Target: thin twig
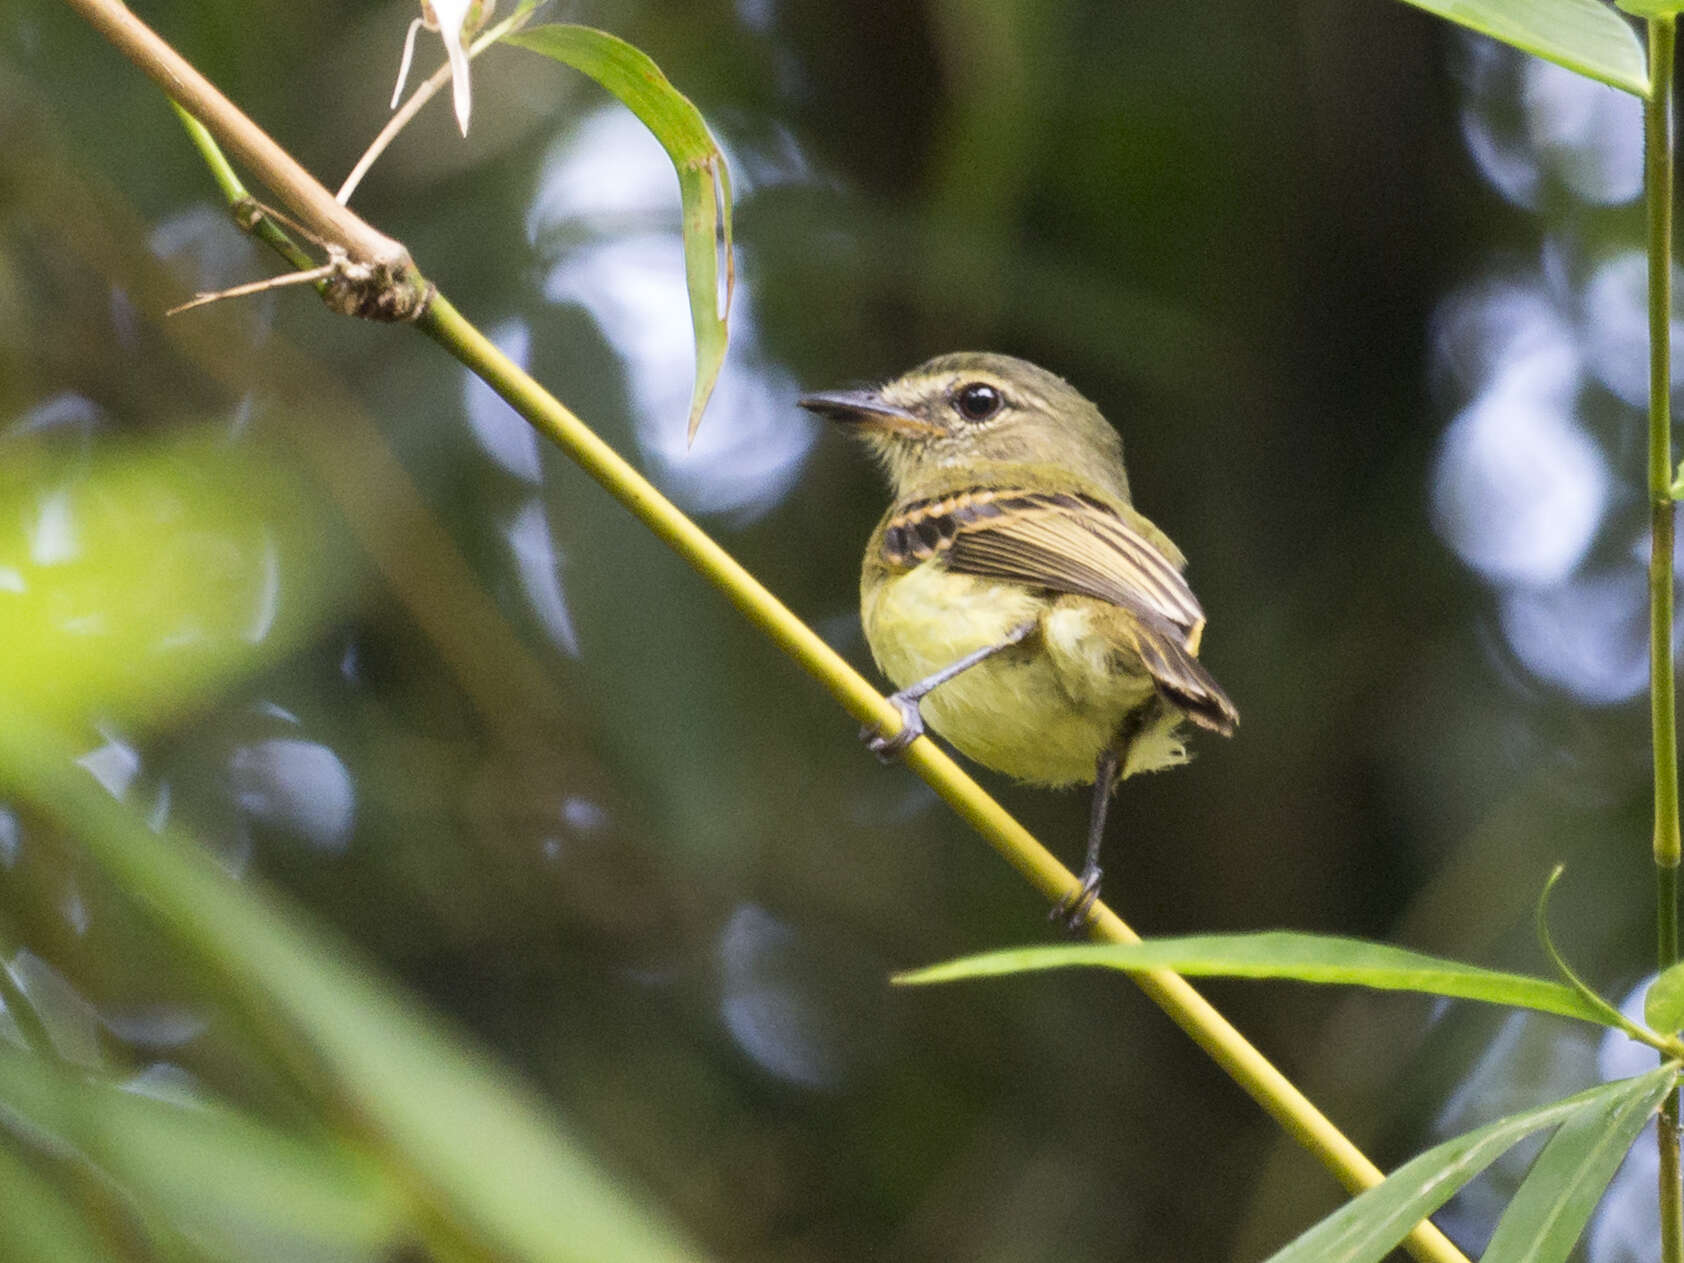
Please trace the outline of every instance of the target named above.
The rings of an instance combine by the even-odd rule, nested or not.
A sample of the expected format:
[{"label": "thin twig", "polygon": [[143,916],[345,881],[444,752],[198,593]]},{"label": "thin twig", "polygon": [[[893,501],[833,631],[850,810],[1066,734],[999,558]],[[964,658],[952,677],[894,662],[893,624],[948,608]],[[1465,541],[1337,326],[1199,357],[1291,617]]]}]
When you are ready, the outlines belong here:
[{"label": "thin twig", "polygon": [[307,284],[327,280],[343,265],[336,261],[314,268],[250,282],[219,291],[198,293],[193,299],[165,311],[165,316],[173,316],[192,309],[222,300],[245,296],[273,289],[299,284]]},{"label": "thin twig", "polygon": [[[417,87],[406,102],[396,110],[355,165],[334,197],[341,206],[347,205],[361,181],[375,162],[403,129],[415,116],[451,79],[451,67],[447,61]],[[504,36],[522,27],[538,6],[540,0],[529,0],[506,19],[485,31],[472,43],[467,54],[471,60]]]}]

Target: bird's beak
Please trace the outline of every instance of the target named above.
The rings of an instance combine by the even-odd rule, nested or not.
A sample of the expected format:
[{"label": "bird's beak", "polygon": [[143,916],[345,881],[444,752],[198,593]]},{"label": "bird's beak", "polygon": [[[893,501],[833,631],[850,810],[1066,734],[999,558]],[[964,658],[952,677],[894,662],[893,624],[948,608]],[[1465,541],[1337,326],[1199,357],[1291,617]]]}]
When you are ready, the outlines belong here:
[{"label": "bird's beak", "polygon": [[799,406],[846,426],[927,435],[943,433],[940,429],[909,411],[884,399],[877,390],[861,390],[814,392],[798,399]]}]

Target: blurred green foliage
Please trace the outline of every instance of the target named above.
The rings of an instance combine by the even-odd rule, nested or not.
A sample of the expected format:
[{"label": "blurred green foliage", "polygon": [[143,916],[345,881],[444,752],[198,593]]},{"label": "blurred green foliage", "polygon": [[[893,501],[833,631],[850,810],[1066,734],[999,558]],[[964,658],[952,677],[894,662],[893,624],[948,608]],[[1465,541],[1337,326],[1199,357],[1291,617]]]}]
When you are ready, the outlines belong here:
[{"label": "blurred green foliage", "polygon": [[[310,560],[326,543],[313,527],[323,513],[287,469],[259,451],[185,429],[164,443],[116,441],[76,453],[30,440],[9,442],[0,476],[0,553],[14,563],[5,567],[6,654],[0,660],[0,693],[19,709],[71,728],[101,720],[155,728],[183,718],[243,675],[297,650],[331,600],[332,570]],[[280,599],[280,575],[297,576]]]},{"label": "blurred green foliage", "polygon": [[[891,991],[892,970],[1045,935],[1044,909],[904,772],[877,768],[828,701],[573,468],[531,446],[423,340],[330,318],[302,292],[161,318],[193,290],[247,281],[270,267],[225,221],[202,169],[155,90],[60,5],[24,0],[0,11],[0,563],[18,570],[53,493],[90,549],[53,578],[109,612],[107,651],[82,655],[48,604],[0,606],[0,700],[49,707],[77,761],[37,751],[65,795],[31,792],[11,762],[0,826],[0,916],[6,957],[71,1065],[11,1077],[49,1106],[67,1074],[93,1080],[87,1105],[163,1074],[252,1162],[205,1225],[67,1138],[83,1113],[4,1132],[0,1237],[20,1257],[225,1257],[230,1231],[258,1258],[321,1257],[311,1230],[338,1223],[346,1258],[452,1256],[446,1212],[382,1165],[369,1106],[321,1070],[331,1051],[236,972],[244,900],[311,954],[274,967],[426,1023],[424,1071],[454,1063],[472,1085],[519,1076],[601,1177],[722,1259],[1259,1258],[1340,1201],[1339,1191],[1119,979],[1077,972],[986,987]],[[575,75],[506,49],[477,62],[471,139],[439,102],[376,168],[355,203],[571,406],[681,498],[774,590],[864,665],[854,610],[859,549],[884,500],[873,470],[793,408],[795,390],[881,376],[963,346],[1014,352],[1062,371],[1121,425],[1140,506],[1184,546],[1211,620],[1204,653],[1246,716],[1241,736],[1119,800],[1111,887],[1129,920],[1150,933],[1289,926],[1379,938],[1530,971],[1532,897],[1553,860],[1571,864],[1556,916],[1563,951],[1615,995],[1650,959],[1646,713],[1641,703],[1590,706],[1514,661],[1493,599],[1432,530],[1426,485],[1445,422],[1467,396],[1432,356],[1450,290],[1556,267],[1564,242],[1634,243],[1637,213],[1621,204],[1536,220],[1483,181],[1463,140],[1474,42],[1395,3],[1165,6],[716,1],[571,8],[643,49],[699,108],[732,159],[741,271],[733,350],[693,455],[682,454],[691,355],[671,166],[647,160]],[[1531,1105],[1597,1058],[1590,1038],[1401,999],[1211,985],[1216,999],[1386,1166],[1514,1089]],[[331,186],[381,123],[407,5],[171,1],[143,14]],[[201,845],[230,876],[224,940],[197,955],[159,928],[159,906],[86,849],[90,823],[49,809],[102,796]],[[1619,488],[1640,487],[1640,425],[1598,396],[1589,422]],[[1007,806],[1074,858],[1085,804],[999,785]],[[335,1212],[269,1221],[241,1199],[268,1162]],[[404,1043],[367,1063],[393,1109],[434,1105]],[[490,1178],[489,1131],[440,1111],[453,1160]],[[1604,552],[1627,562],[1642,497],[1619,491]],[[253,641],[250,617],[272,541],[276,622]],[[194,1121],[136,1101],[130,1138]],[[1519,1052],[1499,1089],[1479,1069],[1498,1034]],[[1493,1222],[1473,1199],[1458,1224],[1476,1240]],[[525,1207],[564,1235],[574,1206]],[[385,1236],[396,1197],[418,1238]]]}]

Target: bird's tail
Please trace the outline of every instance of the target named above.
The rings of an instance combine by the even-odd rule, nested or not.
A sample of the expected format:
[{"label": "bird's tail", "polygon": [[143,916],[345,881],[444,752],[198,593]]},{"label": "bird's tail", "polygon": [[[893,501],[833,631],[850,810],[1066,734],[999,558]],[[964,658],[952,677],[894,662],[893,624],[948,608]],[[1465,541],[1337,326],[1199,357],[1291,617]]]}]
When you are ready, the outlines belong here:
[{"label": "bird's tail", "polygon": [[1200,727],[1231,737],[1239,722],[1238,712],[1231,701],[1209,672],[1181,642],[1169,627],[1142,620],[1137,632],[1136,646],[1143,663],[1162,693]]}]

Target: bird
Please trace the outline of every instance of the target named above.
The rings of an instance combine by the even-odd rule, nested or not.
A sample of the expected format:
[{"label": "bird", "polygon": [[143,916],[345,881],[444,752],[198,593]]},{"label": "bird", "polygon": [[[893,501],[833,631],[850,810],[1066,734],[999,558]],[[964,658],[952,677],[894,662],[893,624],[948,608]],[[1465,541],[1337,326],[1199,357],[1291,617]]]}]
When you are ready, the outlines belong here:
[{"label": "bird", "polygon": [[872,657],[897,690],[890,698],[904,723],[892,738],[869,728],[864,735],[880,759],[893,760],[928,727],[973,761],[1034,787],[1093,786],[1084,866],[1078,887],[1052,913],[1079,929],[1098,897],[1107,806],[1122,779],[1186,762],[1183,722],[1229,737],[1237,729],[1239,712],[1198,657],[1206,616],[1184,577],[1185,558],[1169,537],[1133,507],[1120,435],[1095,406],[1062,378],[1023,359],[996,353],[963,352],[939,356],[878,387],[806,393],[798,403],[861,439],[888,475],[893,501],[868,539],[861,569],[861,622]]}]

